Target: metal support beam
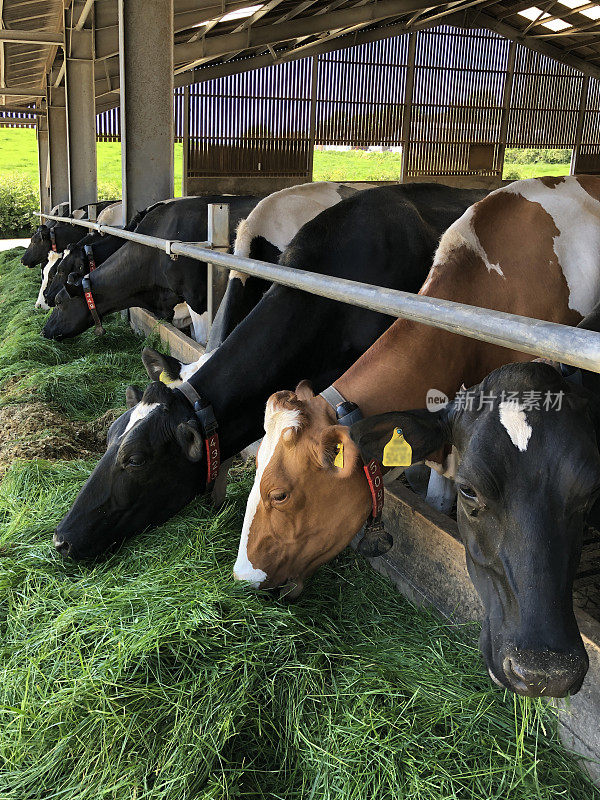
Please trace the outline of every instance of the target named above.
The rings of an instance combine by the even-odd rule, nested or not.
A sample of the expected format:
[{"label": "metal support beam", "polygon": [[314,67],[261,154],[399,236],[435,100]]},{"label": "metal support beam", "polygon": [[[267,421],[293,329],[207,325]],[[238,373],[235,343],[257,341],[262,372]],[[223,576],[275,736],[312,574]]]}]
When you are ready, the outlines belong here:
[{"label": "metal support beam", "polygon": [[65,53],[66,69],[65,73],[69,167],[70,203],[72,209],[97,201],[97,173],[94,62],[94,41],[92,29],[77,30],[73,27],[69,27],[69,22],[79,17],[81,10],[81,3],[76,3],[65,14],[65,32],[66,42]]},{"label": "metal support beam", "polygon": [[570,174],[577,174],[577,165],[582,138],[584,121],[586,112],[589,84],[589,76],[583,76],[582,86],[576,131],[575,136],[575,141],[572,153],[570,170]]},{"label": "metal support beam", "polygon": [[265,46],[305,36],[313,35],[362,23],[373,22],[415,11],[428,7],[422,0],[379,0],[379,2],[299,19],[277,25],[264,24],[238,33],[213,36],[204,41],[175,45],[174,50],[174,57],[177,64],[192,62],[202,59],[208,59],[252,47]]},{"label": "metal support beam", "polygon": [[512,40],[509,49],[503,94],[502,107],[502,114],[499,135],[498,167],[500,171],[499,177],[502,177],[503,171],[508,129],[512,92],[512,88],[514,80],[514,73],[517,43]]},{"label": "metal support beam", "polygon": [[404,104],[402,123],[402,149],[401,172],[400,179],[403,184],[406,180],[409,160],[409,155],[411,139],[412,115],[412,108],[414,84],[414,79],[416,48],[416,40],[417,34],[414,32],[409,35],[409,42]]},{"label": "metal support beam", "polygon": [[63,38],[61,34],[42,31],[7,29],[0,29],[0,41],[4,41],[16,43],[51,45],[63,45]]},{"label": "metal support beam", "polygon": [[[229,249],[229,204],[208,204],[207,228],[208,238],[216,252],[227,253]],[[225,293],[229,276],[229,268],[218,266],[208,262],[207,267],[207,316],[209,333],[213,322],[215,314],[219,307]]]},{"label": "metal support beam", "polygon": [[66,104],[64,88],[49,87],[47,104],[48,114],[49,158],[50,168],[50,205],[54,206],[60,203],[69,201],[69,190],[67,141]]},{"label": "metal support beam", "polygon": [[182,135],[183,151],[182,178],[182,196],[185,197],[188,193],[189,150],[189,133],[190,111],[190,90],[189,86],[184,86],[183,113],[183,137]]},{"label": "metal support beam", "polygon": [[589,64],[584,59],[573,56],[561,49],[538,38],[528,37],[523,37],[522,31],[498,20],[486,13],[475,10],[450,15],[444,19],[445,24],[452,25],[468,29],[482,28],[491,30],[508,39],[513,40],[534,51],[544,54],[560,63],[570,66],[586,75],[600,79],[600,67]]},{"label": "metal support beam", "polygon": [[25,97],[34,99],[37,98],[43,98],[46,93],[42,90],[21,86],[6,86],[2,91],[2,95],[12,97]]},{"label": "metal support beam", "polygon": [[121,133],[124,225],[137,211],[156,202],[173,196],[173,149],[174,135],[173,112],[173,48],[165,44],[173,42],[173,0],[119,0]]},{"label": "metal support beam", "polygon": [[40,201],[40,211],[48,213],[51,209],[50,175],[49,158],[49,142],[47,117],[45,115],[37,117],[38,168]]},{"label": "metal support beam", "polygon": [[309,180],[313,181],[313,171],[316,130],[317,93],[318,89],[318,77],[319,59],[316,55],[312,57],[312,70],[310,118],[309,127],[309,152],[308,167],[307,171]]},{"label": "metal support beam", "polygon": [[0,105],[0,111],[4,112],[23,113],[37,117],[38,116],[46,116],[46,112],[38,109],[30,108],[25,106],[9,105]]}]

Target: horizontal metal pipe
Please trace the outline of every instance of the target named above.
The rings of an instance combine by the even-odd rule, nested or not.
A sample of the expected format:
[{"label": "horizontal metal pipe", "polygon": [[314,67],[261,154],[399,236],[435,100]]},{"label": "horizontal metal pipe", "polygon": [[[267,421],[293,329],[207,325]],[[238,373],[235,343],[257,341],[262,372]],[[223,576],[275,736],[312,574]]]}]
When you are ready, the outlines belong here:
[{"label": "horizontal metal pipe", "polygon": [[[172,253],[215,264],[331,299],[393,316],[407,319],[526,353],[558,361],[600,373],[600,333],[488,309],[333,277],[217,252],[194,243],[172,242],[169,247]],[[164,250],[169,246],[165,240],[70,218],[49,217],[58,220],[90,227]]]},{"label": "horizontal metal pipe", "polygon": [[[60,222],[78,225],[85,228],[109,235],[114,235],[121,238],[166,252],[172,251],[171,246],[171,240],[167,240],[138,233],[134,231],[128,231],[121,228],[100,224],[86,220],[77,220],[70,217],[62,217],[39,213],[38,216]],[[198,242],[198,246],[210,247],[210,242]],[[213,250],[208,250],[211,254]]]}]

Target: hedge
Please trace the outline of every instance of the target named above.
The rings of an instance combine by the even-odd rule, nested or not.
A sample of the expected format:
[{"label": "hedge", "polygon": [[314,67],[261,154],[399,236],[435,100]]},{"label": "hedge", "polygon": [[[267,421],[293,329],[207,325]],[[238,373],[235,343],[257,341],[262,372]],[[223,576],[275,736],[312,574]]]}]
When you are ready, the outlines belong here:
[{"label": "hedge", "polygon": [[[30,237],[39,223],[39,218],[36,214],[39,210],[39,192],[37,183],[30,178],[16,173],[6,173],[0,177],[0,239]],[[98,199],[101,200],[119,197],[121,192],[120,186],[115,183],[111,184],[105,183],[98,186]]]}]

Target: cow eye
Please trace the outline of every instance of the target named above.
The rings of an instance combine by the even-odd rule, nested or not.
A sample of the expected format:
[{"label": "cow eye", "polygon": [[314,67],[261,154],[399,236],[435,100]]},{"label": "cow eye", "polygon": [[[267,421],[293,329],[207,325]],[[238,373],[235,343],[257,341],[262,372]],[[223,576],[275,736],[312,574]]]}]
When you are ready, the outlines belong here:
[{"label": "cow eye", "polygon": [[273,490],[269,496],[270,500],[273,505],[280,505],[286,501],[289,498],[289,494],[287,492],[280,490]]},{"label": "cow eye", "polygon": [[458,484],[458,490],[462,498],[469,503],[479,503],[479,499],[476,491],[471,485],[467,484]]},{"label": "cow eye", "polygon": [[143,466],[145,464],[145,460],[143,456],[136,455],[128,458],[127,463],[126,461],[126,466],[135,468]]}]

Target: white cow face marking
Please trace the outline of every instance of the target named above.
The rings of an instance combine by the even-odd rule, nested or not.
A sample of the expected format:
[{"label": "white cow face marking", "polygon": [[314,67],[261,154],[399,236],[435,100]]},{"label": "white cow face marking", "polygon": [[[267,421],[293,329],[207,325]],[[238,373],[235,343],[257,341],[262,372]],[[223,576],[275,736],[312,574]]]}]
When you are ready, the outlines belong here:
[{"label": "white cow face marking", "polygon": [[264,570],[254,568],[248,557],[248,540],[252,523],[261,499],[260,490],[260,485],[263,474],[273,455],[277,445],[284,431],[291,428],[296,429],[300,427],[300,412],[278,406],[269,401],[266,408],[264,425],[265,429],[265,434],[257,454],[257,469],[255,479],[248,500],[242,530],[237,559],[235,563],[233,573],[236,580],[249,581],[255,589],[268,577]]},{"label": "white cow face marking", "polygon": [[528,423],[525,415],[524,408],[516,401],[505,401],[500,403],[498,408],[500,421],[507,432],[514,445],[523,453],[527,450],[529,440],[532,433],[532,428]]},{"label": "white cow face marking", "polygon": [[146,417],[157,408],[161,404],[155,403],[147,404],[143,402],[139,402],[134,408],[132,412],[126,428],[122,435],[123,436],[129,432],[136,424]]},{"label": "white cow face marking", "polygon": [[48,285],[50,271],[53,265],[67,255],[69,251],[66,249],[64,253],[58,253],[53,251],[49,251],[47,263],[43,270],[43,275],[40,290],[34,307],[44,310],[50,310],[50,305],[49,307],[44,298],[44,293]]}]

